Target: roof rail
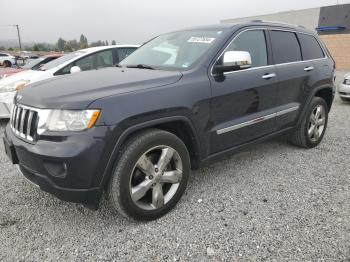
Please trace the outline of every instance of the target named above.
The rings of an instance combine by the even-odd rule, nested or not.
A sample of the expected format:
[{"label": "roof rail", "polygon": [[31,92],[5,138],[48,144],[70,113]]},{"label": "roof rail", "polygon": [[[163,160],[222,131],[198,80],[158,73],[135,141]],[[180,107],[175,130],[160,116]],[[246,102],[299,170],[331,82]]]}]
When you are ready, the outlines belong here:
[{"label": "roof rail", "polygon": [[305,27],[301,25],[299,25],[288,23],[276,21],[272,21],[262,20],[256,19],[258,20],[252,20],[249,22],[265,23],[269,23],[278,24],[290,26],[304,28],[305,30]]}]

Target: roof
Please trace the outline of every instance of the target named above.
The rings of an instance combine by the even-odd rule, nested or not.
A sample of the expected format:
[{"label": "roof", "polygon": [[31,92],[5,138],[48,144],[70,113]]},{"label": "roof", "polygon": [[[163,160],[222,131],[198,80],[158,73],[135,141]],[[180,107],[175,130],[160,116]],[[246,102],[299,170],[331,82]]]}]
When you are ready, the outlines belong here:
[{"label": "roof", "polygon": [[52,53],[54,54],[49,54],[42,56],[43,58],[54,57],[56,58],[57,56],[57,58],[62,56],[65,54],[59,53]]},{"label": "roof", "polygon": [[252,21],[247,22],[229,23],[225,23],[213,25],[201,26],[183,29],[186,30],[225,30],[236,29],[248,26],[271,26],[291,29],[304,32],[309,32],[315,33],[311,31],[304,28],[304,27],[292,24],[288,24],[279,22],[271,21],[254,20]]},{"label": "roof", "polygon": [[114,48],[126,48],[135,47],[137,48],[141,45],[107,45],[109,46],[104,46],[92,47],[79,50],[77,51],[81,51],[85,52],[90,53],[98,51],[103,50]]}]

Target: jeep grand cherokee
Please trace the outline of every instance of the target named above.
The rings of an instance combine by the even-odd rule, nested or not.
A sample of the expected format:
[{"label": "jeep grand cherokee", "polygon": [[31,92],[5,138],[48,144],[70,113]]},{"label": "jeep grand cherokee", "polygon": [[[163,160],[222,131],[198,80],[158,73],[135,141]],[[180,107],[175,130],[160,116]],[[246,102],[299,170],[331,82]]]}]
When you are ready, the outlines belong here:
[{"label": "jeep grand cherokee", "polygon": [[234,152],[248,145],[276,135],[288,133],[293,144],[306,148],[313,148],[321,142],[326,130],[328,115],[334,96],[335,65],[324,45],[314,33],[297,26],[260,22],[253,22],[237,25],[221,25],[189,29],[161,35],[148,42],[125,59],[117,67],[65,76],[33,84],[18,92],[11,120],[6,128],[4,140],[8,156],[26,178],[63,200],[81,203],[90,208],[97,208],[102,194],[105,191],[112,206],[127,217],[144,220],[156,219],[172,209],[184,193],[191,169],[195,169],[221,155]]}]

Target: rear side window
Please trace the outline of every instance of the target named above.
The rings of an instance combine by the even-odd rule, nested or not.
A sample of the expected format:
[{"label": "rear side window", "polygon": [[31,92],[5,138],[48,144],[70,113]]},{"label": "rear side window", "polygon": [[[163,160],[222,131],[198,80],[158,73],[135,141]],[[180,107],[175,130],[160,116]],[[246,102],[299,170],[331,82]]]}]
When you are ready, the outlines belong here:
[{"label": "rear side window", "polygon": [[123,60],[137,49],[138,48],[118,48],[117,51],[119,61],[117,62],[121,62]]},{"label": "rear side window", "polygon": [[265,66],[268,64],[268,60],[267,49],[264,31],[260,30],[253,30],[247,31],[242,33],[236,38],[234,40],[228,47],[226,51],[245,51],[250,53],[252,61],[252,67],[256,67]]},{"label": "rear side window", "polygon": [[301,45],[303,57],[304,60],[310,60],[315,59],[324,58],[324,53],[317,40],[313,36],[309,35],[302,34],[298,34],[298,35]]},{"label": "rear side window", "polygon": [[285,63],[300,61],[302,60],[301,51],[299,43],[295,33],[291,32],[279,31],[271,31],[270,33],[273,53],[274,59],[276,64],[280,64]]}]

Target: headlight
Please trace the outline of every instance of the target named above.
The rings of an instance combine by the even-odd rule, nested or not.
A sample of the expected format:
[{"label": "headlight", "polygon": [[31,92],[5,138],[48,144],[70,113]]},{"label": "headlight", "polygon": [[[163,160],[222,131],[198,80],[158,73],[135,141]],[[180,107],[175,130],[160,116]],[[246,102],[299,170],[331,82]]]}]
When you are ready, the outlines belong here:
[{"label": "headlight", "polygon": [[39,111],[39,115],[38,132],[40,134],[45,131],[82,131],[90,128],[94,126],[100,114],[100,110],[89,109],[87,110],[55,110],[45,109]]},{"label": "headlight", "polygon": [[350,79],[344,79],[344,82],[343,83],[347,85],[350,85]]},{"label": "headlight", "polygon": [[21,89],[31,81],[27,80],[20,80],[11,83],[5,84],[0,84],[0,92],[11,92],[16,91]]}]

